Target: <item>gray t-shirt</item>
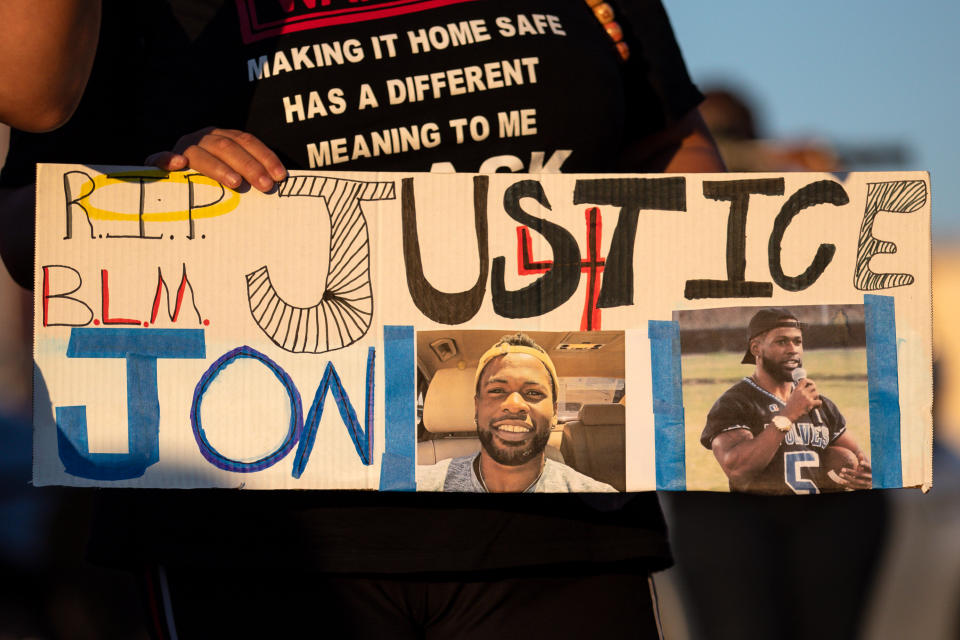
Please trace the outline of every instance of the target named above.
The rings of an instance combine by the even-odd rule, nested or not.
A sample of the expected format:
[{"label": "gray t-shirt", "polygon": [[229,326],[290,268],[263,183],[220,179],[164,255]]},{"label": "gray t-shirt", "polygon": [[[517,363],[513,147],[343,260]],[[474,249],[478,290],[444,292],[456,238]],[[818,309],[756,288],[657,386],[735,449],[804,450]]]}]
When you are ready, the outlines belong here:
[{"label": "gray t-shirt", "polygon": [[[480,453],[444,460],[433,465],[417,467],[417,491],[428,491],[484,493],[485,489],[474,471],[473,462]],[[524,492],[531,493],[589,493],[616,492],[615,488],[578,472],[566,465],[547,458],[539,479]]]}]

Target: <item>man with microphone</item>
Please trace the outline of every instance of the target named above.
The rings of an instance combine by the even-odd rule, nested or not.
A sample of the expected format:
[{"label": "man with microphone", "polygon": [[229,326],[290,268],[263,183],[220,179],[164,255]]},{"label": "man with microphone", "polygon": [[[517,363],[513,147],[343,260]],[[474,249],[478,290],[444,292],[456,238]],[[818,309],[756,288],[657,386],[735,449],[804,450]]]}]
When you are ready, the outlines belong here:
[{"label": "man with microphone", "polygon": [[748,345],[742,364],[755,364],[754,373],[727,390],[712,406],[700,442],[712,451],[729,479],[731,490],[768,494],[811,494],[828,491],[872,488],[872,472],[870,462],[846,428],[845,419],[832,401],[821,395],[802,367],[803,340],[801,324],[793,313],[783,308],[766,308],[757,312],[749,322]]}]

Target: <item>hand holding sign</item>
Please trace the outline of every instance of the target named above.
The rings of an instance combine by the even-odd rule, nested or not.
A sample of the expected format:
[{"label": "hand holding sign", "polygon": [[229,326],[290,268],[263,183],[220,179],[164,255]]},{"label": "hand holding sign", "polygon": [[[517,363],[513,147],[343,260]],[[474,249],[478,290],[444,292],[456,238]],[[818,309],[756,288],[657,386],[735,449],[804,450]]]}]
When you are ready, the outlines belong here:
[{"label": "hand holding sign", "polygon": [[244,131],[208,127],[181,137],[172,150],[152,154],[146,159],[145,163],[169,171],[177,171],[189,168],[216,180],[225,186],[236,189],[245,181],[252,186],[265,193],[273,189],[274,184],[287,178],[286,170],[275,153],[256,137]]}]

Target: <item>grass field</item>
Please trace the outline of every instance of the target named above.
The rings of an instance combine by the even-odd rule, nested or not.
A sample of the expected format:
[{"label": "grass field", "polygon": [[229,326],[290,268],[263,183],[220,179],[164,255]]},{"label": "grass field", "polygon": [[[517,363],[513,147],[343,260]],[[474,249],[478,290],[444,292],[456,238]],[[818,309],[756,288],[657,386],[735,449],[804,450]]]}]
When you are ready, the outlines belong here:
[{"label": "grass field", "polygon": [[[712,453],[700,444],[699,439],[709,410],[722,393],[745,376],[753,373],[753,367],[739,364],[743,353],[722,352],[709,354],[693,354],[681,356],[684,395],[687,490],[728,491],[727,479]],[[870,457],[869,422],[866,349],[827,349],[806,351],[803,356],[804,365],[820,391],[836,404],[846,419],[848,429],[866,454]]]}]

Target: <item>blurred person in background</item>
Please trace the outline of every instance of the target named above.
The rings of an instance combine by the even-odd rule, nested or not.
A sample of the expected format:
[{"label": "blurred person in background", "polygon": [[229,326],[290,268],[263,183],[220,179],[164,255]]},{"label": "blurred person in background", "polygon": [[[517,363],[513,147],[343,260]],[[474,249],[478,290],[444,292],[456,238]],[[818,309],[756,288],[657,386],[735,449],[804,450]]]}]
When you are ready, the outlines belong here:
[{"label": "blurred person in background", "polygon": [[[738,493],[664,492],[660,494],[668,522],[676,565],[664,579],[676,579],[692,638],[728,639],[763,638],[826,640],[832,638],[848,640],[858,637],[886,538],[888,504],[883,492],[874,490],[806,496],[769,496]],[[758,141],[754,115],[745,98],[725,88],[707,91],[700,109],[720,148],[728,167],[733,171],[838,170],[832,153],[815,145]]]},{"label": "blurred person in background", "polygon": [[700,110],[718,146],[729,171],[742,172],[817,171],[829,172],[841,171],[840,157],[825,143],[814,140],[781,140],[759,137],[753,109],[749,105],[746,98],[735,91],[723,88],[713,88],[706,92]]},{"label": "blurred person in background", "polygon": [[[839,583],[829,592],[840,599],[858,584],[861,588],[839,618],[849,629],[858,616],[860,620],[858,637],[881,640],[915,637],[927,640],[955,640],[960,637],[960,556],[957,543],[960,538],[960,336],[954,329],[960,295],[960,248],[942,240],[933,247],[933,321],[935,366],[934,397],[933,490],[925,495],[914,489],[888,490],[873,496],[859,492],[852,500],[851,513],[843,519],[854,524],[849,534],[865,531],[864,548],[848,556],[851,563],[863,563],[865,578]],[[841,154],[817,139],[785,140],[766,137],[748,98],[739,91],[719,86],[707,89],[700,109],[731,171],[778,171],[782,170],[833,171],[902,167],[910,154],[906,148],[882,144],[845,147]],[[689,565],[694,562],[686,545],[681,549],[673,537],[679,567],[670,571],[685,583],[700,578]],[[706,594],[689,592],[688,610],[697,622],[702,618],[692,609],[694,597],[705,598]],[[885,522],[885,531],[870,532],[870,527],[879,527]],[[832,637],[832,631],[824,629],[819,637]],[[863,523],[856,521],[860,514],[866,519]],[[834,575],[824,567],[824,576]],[[851,575],[846,569],[837,576]]]}]

